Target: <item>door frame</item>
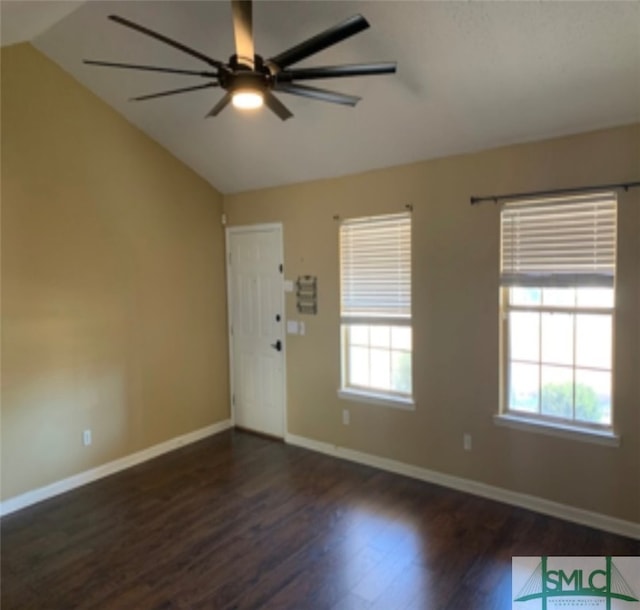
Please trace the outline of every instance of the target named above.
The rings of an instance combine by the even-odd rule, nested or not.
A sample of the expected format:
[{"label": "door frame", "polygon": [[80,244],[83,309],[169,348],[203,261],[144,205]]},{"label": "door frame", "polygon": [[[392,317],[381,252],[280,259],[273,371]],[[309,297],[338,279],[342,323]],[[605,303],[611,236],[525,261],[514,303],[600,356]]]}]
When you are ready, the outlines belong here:
[{"label": "door frame", "polygon": [[277,231],[279,235],[279,254],[283,270],[281,274],[281,295],[282,311],[281,315],[282,329],[282,356],[283,360],[282,373],[282,392],[283,442],[288,437],[287,415],[287,361],[286,332],[286,306],[284,288],[284,265],[283,226],[282,222],[245,225],[237,225],[225,228],[225,262],[227,297],[227,322],[229,378],[229,399],[231,424],[235,427],[235,412],[234,395],[235,391],[234,374],[234,357],[232,329],[232,306],[231,268],[230,257],[231,253],[230,242],[232,234],[268,231]]}]

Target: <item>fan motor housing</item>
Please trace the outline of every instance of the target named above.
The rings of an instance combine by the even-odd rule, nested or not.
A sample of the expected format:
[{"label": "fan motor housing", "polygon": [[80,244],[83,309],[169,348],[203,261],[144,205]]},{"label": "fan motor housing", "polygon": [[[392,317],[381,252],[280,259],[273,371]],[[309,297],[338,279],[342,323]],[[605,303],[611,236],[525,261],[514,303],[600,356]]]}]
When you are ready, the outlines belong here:
[{"label": "fan motor housing", "polygon": [[254,69],[252,70],[238,61],[237,55],[232,55],[229,60],[229,66],[232,71],[228,72],[220,71],[218,75],[220,85],[225,89],[231,92],[242,90],[252,90],[263,91],[272,87],[273,81],[271,73],[264,63],[262,57],[255,55],[254,62]]}]

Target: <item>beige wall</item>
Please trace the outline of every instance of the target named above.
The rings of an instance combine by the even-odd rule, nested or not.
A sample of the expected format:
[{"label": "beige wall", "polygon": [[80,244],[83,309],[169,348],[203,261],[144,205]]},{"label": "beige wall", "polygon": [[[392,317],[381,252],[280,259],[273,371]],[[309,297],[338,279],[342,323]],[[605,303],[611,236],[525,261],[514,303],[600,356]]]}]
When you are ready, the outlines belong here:
[{"label": "beige wall", "polygon": [[[232,225],[282,221],[284,227],[285,277],[293,279],[300,274],[318,275],[319,314],[305,317],[307,336],[287,336],[288,426],[290,433],[370,453],[640,523],[640,189],[620,193],[616,338],[615,425],[623,440],[619,449],[497,427],[491,419],[498,409],[498,303],[499,209],[492,204],[470,207],[470,195],[516,192],[640,179],[640,125],[420,163],[342,178],[225,196],[225,210]],[[336,393],[339,383],[338,223],[332,218],[336,214],[343,218],[400,211],[408,204],[413,204],[413,284],[415,412],[338,400]],[[464,431],[473,434],[473,452],[465,453],[461,445]],[[288,318],[298,319],[292,295],[287,296]],[[341,425],[341,409],[351,409],[351,426]]]},{"label": "beige wall", "polygon": [[[2,49],[2,496],[3,500],[229,417],[223,232],[220,223],[222,197],[218,192],[26,43]],[[93,429],[93,446],[83,447],[81,441],[83,428]]]}]

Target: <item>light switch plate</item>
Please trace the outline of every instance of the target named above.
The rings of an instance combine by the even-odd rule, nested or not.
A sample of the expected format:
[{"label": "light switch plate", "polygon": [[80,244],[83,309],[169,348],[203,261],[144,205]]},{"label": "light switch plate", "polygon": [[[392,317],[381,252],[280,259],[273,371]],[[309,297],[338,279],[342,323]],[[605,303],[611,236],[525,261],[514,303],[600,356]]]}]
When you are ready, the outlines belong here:
[{"label": "light switch plate", "polygon": [[298,334],[299,330],[299,324],[297,321],[293,320],[288,320],[287,323],[287,333],[290,334]]},{"label": "light switch plate", "polygon": [[294,291],[293,282],[292,280],[284,280],[284,291],[289,293]]}]

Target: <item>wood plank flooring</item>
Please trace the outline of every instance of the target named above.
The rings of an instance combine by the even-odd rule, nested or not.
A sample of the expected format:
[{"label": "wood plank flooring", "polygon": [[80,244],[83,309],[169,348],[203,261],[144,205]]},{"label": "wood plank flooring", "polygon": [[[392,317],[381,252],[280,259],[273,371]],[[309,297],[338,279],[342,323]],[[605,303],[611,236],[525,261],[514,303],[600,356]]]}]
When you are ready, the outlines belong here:
[{"label": "wood plank flooring", "polygon": [[640,555],[639,542],[347,462],[244,433],[229,431],[9,516],[1,523],[1,610],[57,609],[180,610],[260,608],[350,610],[510,610],[511,558],[516,555]]}]

